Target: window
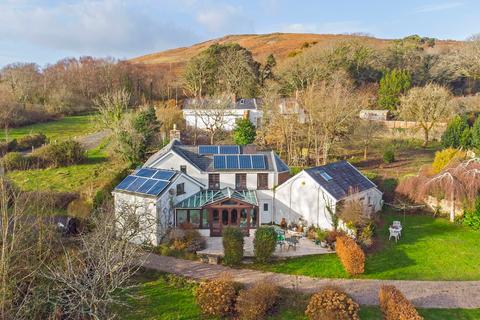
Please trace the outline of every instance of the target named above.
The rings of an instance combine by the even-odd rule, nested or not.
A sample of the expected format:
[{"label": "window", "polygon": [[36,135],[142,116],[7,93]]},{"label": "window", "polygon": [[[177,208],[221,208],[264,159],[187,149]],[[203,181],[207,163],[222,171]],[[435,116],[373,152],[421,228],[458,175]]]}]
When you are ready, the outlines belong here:
[{"label": "window", "polygon": [[247,188],[246,179],[246,174],[242,173],[243,174],[237,174],[235,175],[236,185],[235,185],[237,190],[244,190]]},{"label": "window", "polygon": [[180,171],[185,174],[187,173],[187,169],[186,165],[181,165],[180,167]]},{"label": "window", "polygon": [[269,210],[269,208],[268,203],[264,203],[263,206],[263,210],[264,212],[268,212]]},{"label": "window", "polygon": [[195,210],[191,209],[193,210],[189,210],[189,221],[195,229],[200,227],[200,210]]},{"label": "window", "polygon": [[177,226],[179,226],[183,224],[188,222],[188,211],[186,210],[177,210]]},{"label": "window", "polygon": [[184,183],[179,183],[178,185],[177,183],[176,190],[176,195],[180,195],[185,194],[185,188]]},{"label": "window", "polygon": [[268,174],[266,173],[258,173],[257,176],[257,189],[260,190],[268,190]]},{"label": "window", "polygon": [[209,174],[208,178],[209,182],[208,183],[209,189],[217,190],[220,189],[220,175],[218,174]]}]

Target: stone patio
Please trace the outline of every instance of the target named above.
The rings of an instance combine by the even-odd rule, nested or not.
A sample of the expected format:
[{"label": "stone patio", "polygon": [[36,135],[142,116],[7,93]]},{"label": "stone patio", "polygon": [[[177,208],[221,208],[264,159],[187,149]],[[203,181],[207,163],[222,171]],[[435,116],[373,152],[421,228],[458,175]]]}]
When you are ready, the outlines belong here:
[{"label": "stone patio", "polygon": [[[334,251],[327,249],[313,243],[313,241],[306,238],[300,238],[296,248],[284,246],[283,248],[277,246],[273,256],[281,258],[294,257],[334,253]],[[197,255],[222,256],[224,254],[223,250],[222,237],[205,237],[206,241],[206,249],[197,252]],[[254,235],[249,237],[244,237],[244,257],[254,257],[253,243]]]}]

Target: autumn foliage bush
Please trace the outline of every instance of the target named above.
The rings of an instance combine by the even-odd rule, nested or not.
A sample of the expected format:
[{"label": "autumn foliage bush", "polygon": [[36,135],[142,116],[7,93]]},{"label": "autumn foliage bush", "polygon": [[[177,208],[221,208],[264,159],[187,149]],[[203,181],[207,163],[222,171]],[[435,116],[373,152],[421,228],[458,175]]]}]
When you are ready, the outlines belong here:
[{"label": "autumn foliage bush", "polygon": [[365,254],[357,243],[352,239],[344,235],[337,237],[336,246],[336,252],[342,263],[345,269],[349,274],[353,275],[360,274],[364,273],[365,259]]},{"label": "autumn foliage bush", "polygon": [[195,289],[195,296],[196,302],[205,315],[221,317],[225,317],[232,314],[235,310],[235,305],[237,294],[234,282],[230,280],[227,275],[222,275],[221,277],[211,280],[203,282]]},{"label": "autumn foliage bush", "polygon": [[310,300],[305,313],[309,320],[360,320],[359,314],[360,306],[344,292],[336,288],[326,288],[321,291],[313,295]]},{"label": "autumn foliage bush", "polygon": [[265,319],[269,311],[271,311],[277,302],[280,296],[279,289],[275,284],[267,281],[263,281],[246,290],[241,290],[237,299],[236,310],[241,320],[260,320]]},{"label": "autumn foliage bush", "polygon": [[380,290],[379,295],[380,307],[383,313],[385,320],[421,320],[423,319],[418,313],[412,304],[405,297],[400,291],[393,286],[382,286]]}]

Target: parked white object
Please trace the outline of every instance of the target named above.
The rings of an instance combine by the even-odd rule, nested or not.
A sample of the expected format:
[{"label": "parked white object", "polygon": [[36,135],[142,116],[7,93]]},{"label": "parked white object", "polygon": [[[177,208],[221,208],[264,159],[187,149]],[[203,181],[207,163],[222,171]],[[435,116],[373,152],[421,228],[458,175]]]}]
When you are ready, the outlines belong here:
[{"label": "parked white object", "polygon": [[389,240],[393,237],[394,237],[396,242],[397,242],[400,236],[400,231],[397,229],[390,227],[389,230],[390,233]]},{"label": "parked white object", "polygon": [[399,221],[393,221],[393,225],[392,223],[394,229],[396,229],[399,233],[400,237],[401,236],[402,226],[401,227],[401,222]]}]

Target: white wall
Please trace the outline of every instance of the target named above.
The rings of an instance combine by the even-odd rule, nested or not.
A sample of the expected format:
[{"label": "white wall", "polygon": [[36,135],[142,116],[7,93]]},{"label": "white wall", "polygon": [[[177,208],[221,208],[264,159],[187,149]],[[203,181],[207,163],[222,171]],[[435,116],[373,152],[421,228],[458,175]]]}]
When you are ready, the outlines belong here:
[{"label": "white wall", "polygon": [[[248,111],[249,115],[250,122],[256,126],[260,123],[263,115],[263,112],[259,110],[237,109],[230,109],[225,111],[225,116],[222,121],[224,124],[224,130],[230,131],[234,128],[236,120],[243,118],[246,111]],[[217,111],[213,111],[203,110],[202,112],[191,109],[183,109],[183,116],[186,121],[187,125],[201,129],[204,129],[208,126],[212,125],[214,120],[209,117],[209,115]]]},{"label": "white wall", "polygon": [[309,225],[313,224],[322,228],[328,229],[332,228],[331,218],[326,206],[335,209],[336,200],[319,188],[317,183],[305,172],[301,172],[288,180],[278,188],[275,193],[275,207],[274,218],[276,223],[280,223],[283,217],[287,222],[297,222],[302,217]]},{"label": "white wall", "polygon": [[192,177],[207,187],[208,187],[208,175],[204,173],[183,158],[172,151],[170,151],[164,156],[159,160],[157,160],[151,164],[151,167],[161,169],[173,170],[180,171],[180,167],[184,165],[187,169],[186,174]]},{"label": "white wall", "polygon": [[[176,203],[185,199],[200,191],[201,187],[187,178],[182,174],[174,180],[167,190],[160,195],[157,199],[150,197],[119,192],[113,192],[116,212],[118,214],[120,210],[135,207],[138,215],[146,218],[139,221],[144,224],[145,232],[133,242],[140,244],[147,243],[154,245],[158,245],[162,234],[166,231],[161,228],[174,223],[174,215],[171,206],[171,202]],[[181,195],[172,197],[168,190],[172,189],[176,191],[176,186],[181,183],[184,183],[184,187],[185,193]]]}]

